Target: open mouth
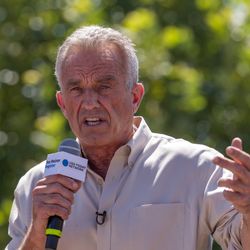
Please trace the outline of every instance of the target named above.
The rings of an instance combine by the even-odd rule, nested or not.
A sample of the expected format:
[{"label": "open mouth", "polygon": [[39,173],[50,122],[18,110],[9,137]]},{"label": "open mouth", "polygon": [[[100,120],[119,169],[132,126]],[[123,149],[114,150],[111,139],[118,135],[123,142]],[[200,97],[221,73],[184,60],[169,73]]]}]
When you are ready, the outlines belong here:
[{"label": "open mouth", "polygon": [[85,120],[85,124],[88,126],[95,126],[99,125],[104,121],[99,118],[86,118]]}]

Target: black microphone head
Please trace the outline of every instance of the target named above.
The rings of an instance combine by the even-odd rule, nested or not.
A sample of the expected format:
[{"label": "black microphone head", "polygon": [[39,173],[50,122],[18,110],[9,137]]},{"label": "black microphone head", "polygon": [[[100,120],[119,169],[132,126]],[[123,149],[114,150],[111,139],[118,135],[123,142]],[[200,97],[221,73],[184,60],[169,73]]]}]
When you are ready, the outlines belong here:
[{"label": "black microphone head", "polygon": [[80,146],[77,142],[76,140],[72,139],[66,139],[64,140],[63,140],[59,146],[58,151],[61,151],[69,153],[77,156],[81,156],[81,151]]}]

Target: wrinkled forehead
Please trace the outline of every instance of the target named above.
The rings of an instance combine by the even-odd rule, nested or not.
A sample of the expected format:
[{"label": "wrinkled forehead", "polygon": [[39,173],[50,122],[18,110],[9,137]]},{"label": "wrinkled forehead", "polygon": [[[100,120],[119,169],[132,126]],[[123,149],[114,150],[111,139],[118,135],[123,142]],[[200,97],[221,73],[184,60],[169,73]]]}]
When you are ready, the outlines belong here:
[{"label": "wrinkled forehead", "polygon": [[65,66],[69,65],[74,59],[82,57],[86,62],[90,62],[93,57],[100,61],[114,61],[119,64],[122,68],[126,67],[127,61],[125,53],[122,49],[115,44],[107,43],[105,43],[95,47],[91,46],[87,46],[75,45],[68,48],[61,65],[61,70]]},{"label": "wrinkled forehead", "polygon": [[118,47],[112,44],[106,44],[97,48],[93,47],[89,47],[89,48],[77,46],[72,46],[67,52],[67,54],[62,62],[61,67],[59,79],[62,84],[62,79],[65,79],[65,76],[70,76],[74,75],[75,77],[79,74],[84,75],[91,75],[92,78],[94,74],[99,78],[99,73],[103,73],[107,74],[109,72],[114,75],[123,75],[125,82],[127,77],[127,67],[126,58],[122,50]]},{"label": "wrinkled forehead", "polygon": [[63,70],[67,67],[73,62],[80,61],[84,62],[87,65],[91,66],[91,64],[100,63],[112,63],[112,62],[126,71],[127,67],[127,59],[124,51],[119,47],[115,44],[109,43],[105,43],[95,47],[91,46],[88,46],[74,45],[69,48],[67,50],[62,62],[61,63],[61,70]]}]

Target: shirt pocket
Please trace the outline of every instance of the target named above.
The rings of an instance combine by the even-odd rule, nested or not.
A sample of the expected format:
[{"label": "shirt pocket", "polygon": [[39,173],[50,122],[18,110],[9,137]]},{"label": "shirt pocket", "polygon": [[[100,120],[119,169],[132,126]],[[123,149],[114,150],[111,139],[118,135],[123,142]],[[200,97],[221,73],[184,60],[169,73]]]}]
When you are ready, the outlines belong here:
[{"label": "shirt pocket", "polygon": [[184,250],[184,220],[185,222],[184,212],[185,212],[183,203],[171,203],[169,204],[146,204],[132,209],[130,214],[129,229],[129,242],[131,250]]}]

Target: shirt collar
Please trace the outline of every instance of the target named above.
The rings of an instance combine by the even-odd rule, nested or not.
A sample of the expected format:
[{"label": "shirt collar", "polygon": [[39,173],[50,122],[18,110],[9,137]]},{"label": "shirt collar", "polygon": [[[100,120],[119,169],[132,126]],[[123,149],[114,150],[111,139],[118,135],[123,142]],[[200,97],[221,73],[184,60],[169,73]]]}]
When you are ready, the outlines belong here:
[{"label": "shirt collar", "polygon": [[[148,142],[151,138],[152,137],[152,133],[150,129],[142,116],[134,116],[133,125],[135,132],[132,137],[126,144],[122,146],[117,150],[115,154],[122,155],[126,157],[127,157],[127,162],[129,167],[132,167],[137,158],[143,150]],[[79,142],[78,137],[76,140]],[[84,151],[83,154],[84,156]]]},{"label": "shirt collar", "polygon": [[134,163],[140,154],[144,149],[146,145],[151,138],[152,137],[152,133],[150,129],[143,118],[144,117],[139,116],[135,116],[134,119],[134,123],[133,123],[136,130],[133,136],[128,142],[126,145],[129,147],[130,151],[128,158],[128,163],[129,167],[131,167],[135,164]]}]

